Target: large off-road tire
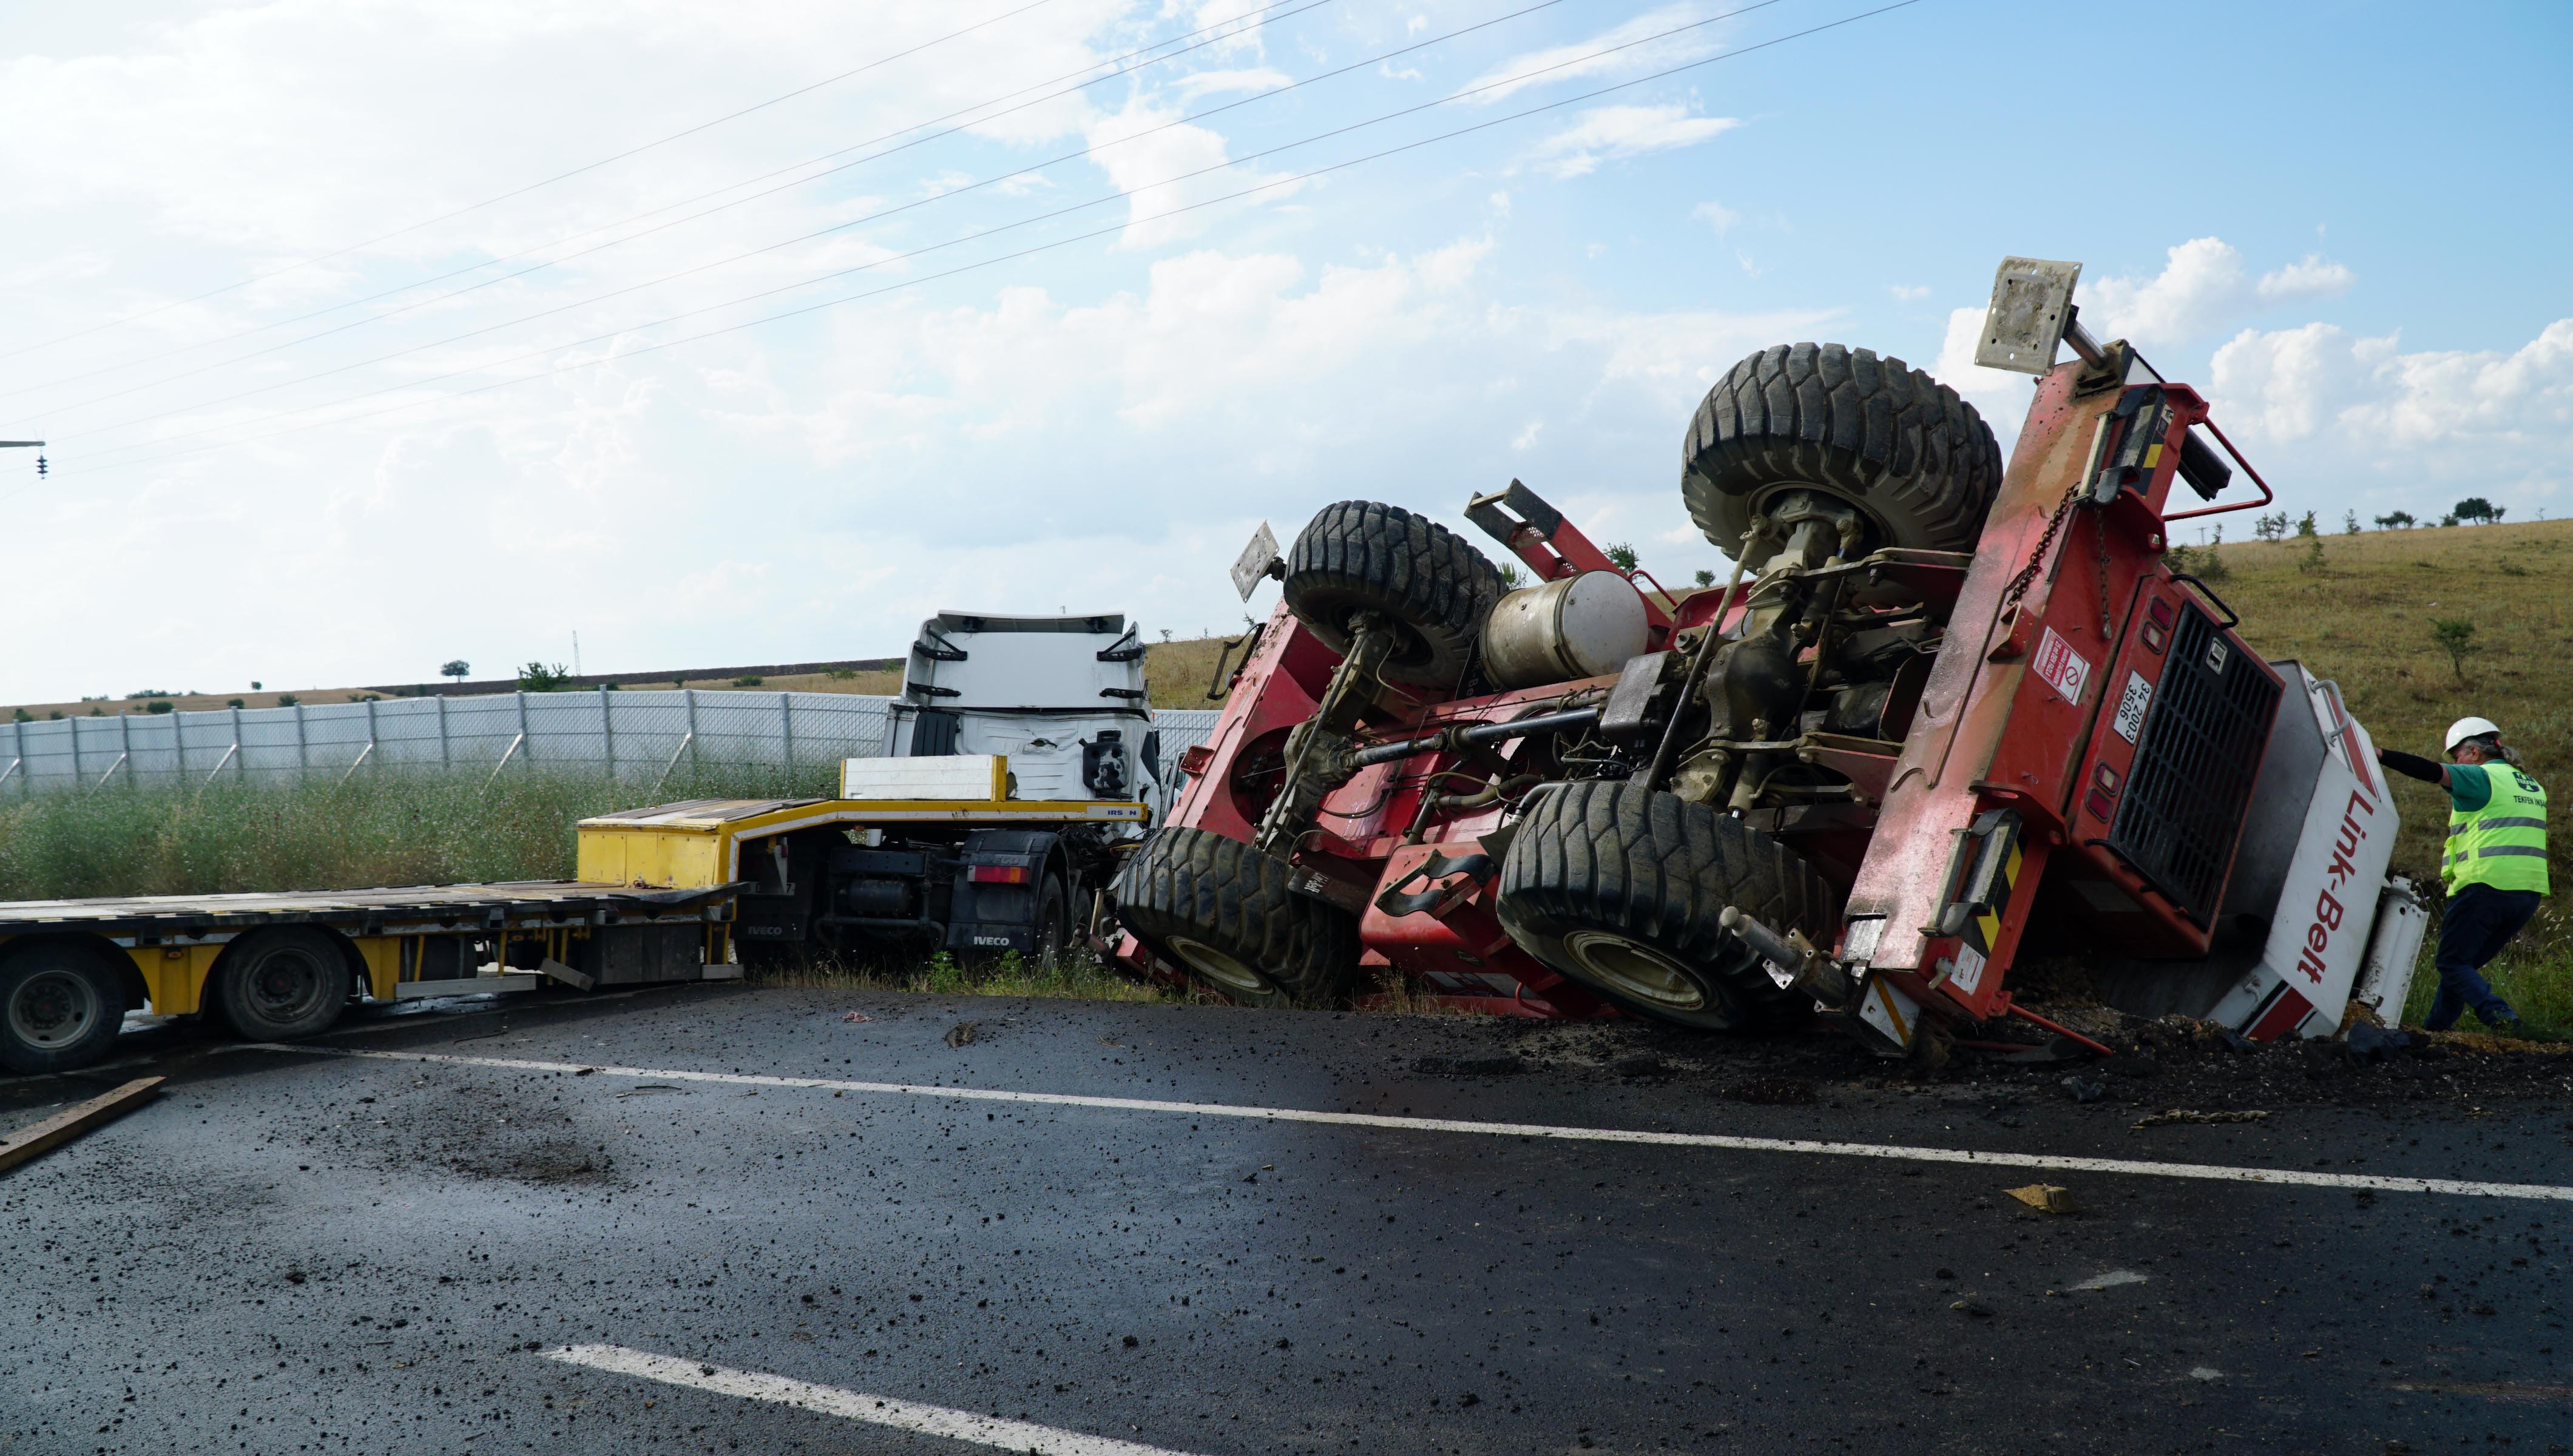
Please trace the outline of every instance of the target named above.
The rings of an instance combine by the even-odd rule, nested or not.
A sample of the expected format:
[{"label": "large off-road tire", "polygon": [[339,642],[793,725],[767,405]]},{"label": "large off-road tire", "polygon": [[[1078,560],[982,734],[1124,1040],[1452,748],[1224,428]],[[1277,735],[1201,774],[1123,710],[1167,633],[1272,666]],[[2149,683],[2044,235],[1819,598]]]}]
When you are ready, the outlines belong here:
[{"label": "large off-road tire", "polygon": [[1210,988],[1245,1006],[1326,1006],[1344,1000],[1355,985],[1359,952],[1356,919],[1335,906],[1287,890],[1288,865],[1239,841],[1201,829],[1173,827],[1157,830],[1121,870],[1112,888],[1119,920],[1159,954]]},{"label": "large off-road tire", "polygon": [[1698,804],[1622,782],[1584,781],[1552,790],[1523,820],[1506,853],[1498,883],[1497,914],[1514,941],[1538,960],[1626,1011],[1700,1030],[1754,1030],[1795,1020],[1812,1003],[1777,988],[1748,946],[1718,924],[1725,907],[1735,906],[1781,933],[1800,929],[1819,943],[1827,942],[1837,914],[1837,897],[1808,862],[1766,835]]},{"label": "large off-road tire", "polygon": [[338,1020],[352,993],[355,981],[341,943],[329,932],[309,926],[266,929],[237,942],[224,959],[215,980],[212,999],[222,1019],[239,1037],[258,1042],[287,1041],[318,1035]]},{"label": "large off-road tire", "polygon": [[106,953],[91,946],[61,942],[35,942],[16,947],[0,962],[0,1068],[23,1074],[64,1072],[103,1061],[119,1035],[125,1011],[124,988]]},{"label": "large off-road tire", "polygon": [[1463,673],[1487,613],[1504,589],[1498,569],[1460,535],[1402,508],[1374,502],[1346,501],[1323,507],[1296,537],[1286,558],[1285,600],[1306,628],[1334,651],[1346,652],[1350,614],[1362,609],[1380,613],[1397,627],[1400,641],[1381,671],[1388,680],[1435,685],[1453,684]]},{"label": "large off-road tire", "polygon": [[[1858,506],[1872,529],[1864,549],[1972,550],[2004,470],[1995,436],[1974,407],[1928,374],[1897,360],[1835,344],[1775,346],[1742,360],[1711,389],[1691,421],[1683,451],[1682,495],[1693,519],[1710,541],[1735,554],[1752,517],[1789,490],[1814,489]],[[1771,547],[1755,546],[1750,564],[1756,567]]]}]

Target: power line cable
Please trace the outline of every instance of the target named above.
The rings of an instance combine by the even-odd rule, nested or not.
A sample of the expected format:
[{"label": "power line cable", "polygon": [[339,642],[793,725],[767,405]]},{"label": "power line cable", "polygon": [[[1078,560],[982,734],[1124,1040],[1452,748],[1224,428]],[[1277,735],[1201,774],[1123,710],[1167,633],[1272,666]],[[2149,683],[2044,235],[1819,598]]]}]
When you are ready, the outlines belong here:
[{"label": "power line cable", "polygon": [[[1159,221],[1300,183],[1385,158],[1637,87],[1923,3],[1919,0],[1896,0],[1890,4],[1586,92],[1297,174],[1107,227],[869,291],[823,301],[755,319],[511,378],[391,405],[359,414],[345,415],[226,441],[218,441],[161,454],[113,462],[97,467],[101,473],[250,443],[335,424],[352,423],[564,374],[783,321],[909,289],[1118,233],[1139,223]],[[625,334],[730,307],[749,300],[740,300],[687,312],[618,331],[526,353],[478,366],[486,369],[613,340]],[[465,370],[428,380],[414,381],[324,404],[283,411],[248,422],[253,424],[351,403],[479,370]],[[220,425],[144,443],[162,443],[231,426]]]},{"label": "power line cable", "polygon": [[0,354],[0,360],[98,333],[279,277],[371,247],[594,171],[917,54],[1049,4],[1054,0],[1030,0],[1017,8],[808,85],[556,175],[414,224],[185,299],[178,300],[50,340]]},{"label": "power line cable", "polygon": [[[1333,69],[1278,89],[1194,113],[1130,135],[782,241],[499,323],[211,399],[57,435],[69,439],[86,438],[244,399],[460,343],[583,308],[846,231],[982,189],[1355,70],[1359,70],[1562,2],[1541,0],[1537,4]],[[1304,138],[994,228],[979,230],[939,244],[732,300],[709,308],[732,307],[1114,202],[1142,191],[1173,185],[1488,92],[1521,85],[1533,79],[1769,7],[1784,0],[1757,0],[1752,4]],[[152,386],[143,385],[61,407],[72,410]]]},{"label": "power line cable", "polygon": [[[1165,40],[935,117],[799,162],[510,253],[307,313],[81,372],[0,391],[0,398],[53,388],[285,328],[458,278],[733,192],[832,161],[853,152],[986,110],[1106,67],[1119,68],[945,130],[870,155],[725,204],[725,208],[751,202],[925,144],[1086,89],[1135,74],[1148,67],[1167,63],[1206,47],[1334,2],[1326,0],[1280,0],[1266,9]],[[375,316],[379,320],[474,292],[600,250],[593,248]],[[610,247],[722,211],[716,207],[617,239],[600,247]],[[1137,62],[1149,52],[1177,44],[1182,48],[1168,54]],[[281,348],[342,332],[351,325],[315,334]],[[264,350],[225,361],[228,364],[263,356],[276,350]],[[159,383],[190,376],[203,369],[164,377]]]}]

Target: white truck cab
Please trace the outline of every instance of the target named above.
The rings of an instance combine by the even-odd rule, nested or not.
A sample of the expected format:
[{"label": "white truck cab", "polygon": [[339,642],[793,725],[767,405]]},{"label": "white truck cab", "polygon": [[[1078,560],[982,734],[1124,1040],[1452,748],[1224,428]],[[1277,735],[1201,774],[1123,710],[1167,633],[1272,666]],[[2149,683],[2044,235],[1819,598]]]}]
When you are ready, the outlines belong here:
[{"label": "white truck cab", "polygon": [[1145,680],[1144,649],[1138,630],[1120,613],[1055,616],[1011,616],[947,610],[924,622],[908,656],[903,687],[889,714],[886,755],[893,758],[1006,755],[1012,798],[1026,801],[1133,800],[1147,803],[1159,820],[1168,801]]}]

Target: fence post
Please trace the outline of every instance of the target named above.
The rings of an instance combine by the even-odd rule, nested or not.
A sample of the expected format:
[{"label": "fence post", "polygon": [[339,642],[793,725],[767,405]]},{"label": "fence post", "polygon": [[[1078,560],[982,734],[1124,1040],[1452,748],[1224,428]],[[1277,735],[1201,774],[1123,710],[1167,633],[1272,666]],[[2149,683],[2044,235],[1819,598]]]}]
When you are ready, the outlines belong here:
[{"label": "fence post", "polygon": [[792,694],[781,690],[779,695],[781,712],[781,738],[785,773],[790,789],[795,767],[794,744],[791,718]]},{"label": "fence post", "polygon": [[[136,782],[136,775],[131,766],[131,730],[132,716],[130,712],[121,712],[118,716],[120,727],[120,760],[128,765],[128,788],[133,788]],[[110,774],[114,771],[111,765]]]},{"label": "fence post", "polygon": [[451,769],[451,762],[447,721],[447,698],[442,692],[436,697],[437,710],[436,714],[441,770]]},{"label": "fence post", "polygon": [[[242,709],[236,707],[229,709],[232,733],[232,751],[229,757],[240,760],[238,772],[246,782],[247,767],[246,755],[242,750]],[[222,766],[220,762],[215,773],[219,773]]]},{"label": "fence post", "polygon": [[686,712],[686,722],[687,744],[692,773],[698,770],[701,762],[697,745],[697,707],[694,689],[682,689]]},{"label": "fence post", "polygon": [[608,780],[613,783],[616,773],[615,742],[608,688],[605,684],[600,684],[597,694],[601,719],[601,728]]},{"label": "fence post", "polygon": [[[532,745],[527,736],[527,727],[526,692],[522,688],[516,692],[517,742],[511,747],[524,746],[528,749],[527,758],[530,763],[533,758]],[[508,755],[504,753],[502,764],[506,763]]]},{"label": "fence post", "polygon": [[[368,738],[367,745],[361,756],[361,761],[366,761],[375,755],[379,737],[376,699],[371,696],[366,699]],[[356,766],[354,763],[351,771],[353,774]]]},{"label": "fence post", "polygon": [[299,701],[294,707],[299,770],[298,779],[299,783],[309,770],[309,754],[304,705]]},{"label": "fence post", "polygon": [[25,723],[12,721],[14,755],[21,765],[20,784],[22,801],[29,797],[32,791],[26,767]]}]

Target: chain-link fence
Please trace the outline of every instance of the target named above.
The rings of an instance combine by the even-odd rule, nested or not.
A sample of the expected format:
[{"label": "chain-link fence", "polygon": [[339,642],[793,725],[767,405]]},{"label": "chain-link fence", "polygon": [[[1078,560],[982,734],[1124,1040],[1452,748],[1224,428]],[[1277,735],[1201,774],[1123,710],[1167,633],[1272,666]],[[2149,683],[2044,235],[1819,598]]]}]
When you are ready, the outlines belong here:
[{"label": "chain-link fence", "polygon": [[[743,765],[820,766],[883,753],[891,698],[849,694],[724,690],[600,691],[394,699],[259,709],[79,717],[10,723],[0,738],[0,791],[23,796],[74,789],[185,785],[223,780],[283,782],[393,772],[500,773],[551,770],[657,783],[683,768]],[[1211,733],[1218,714],[1203,710],[1155,710],[1164,765]]]}]

